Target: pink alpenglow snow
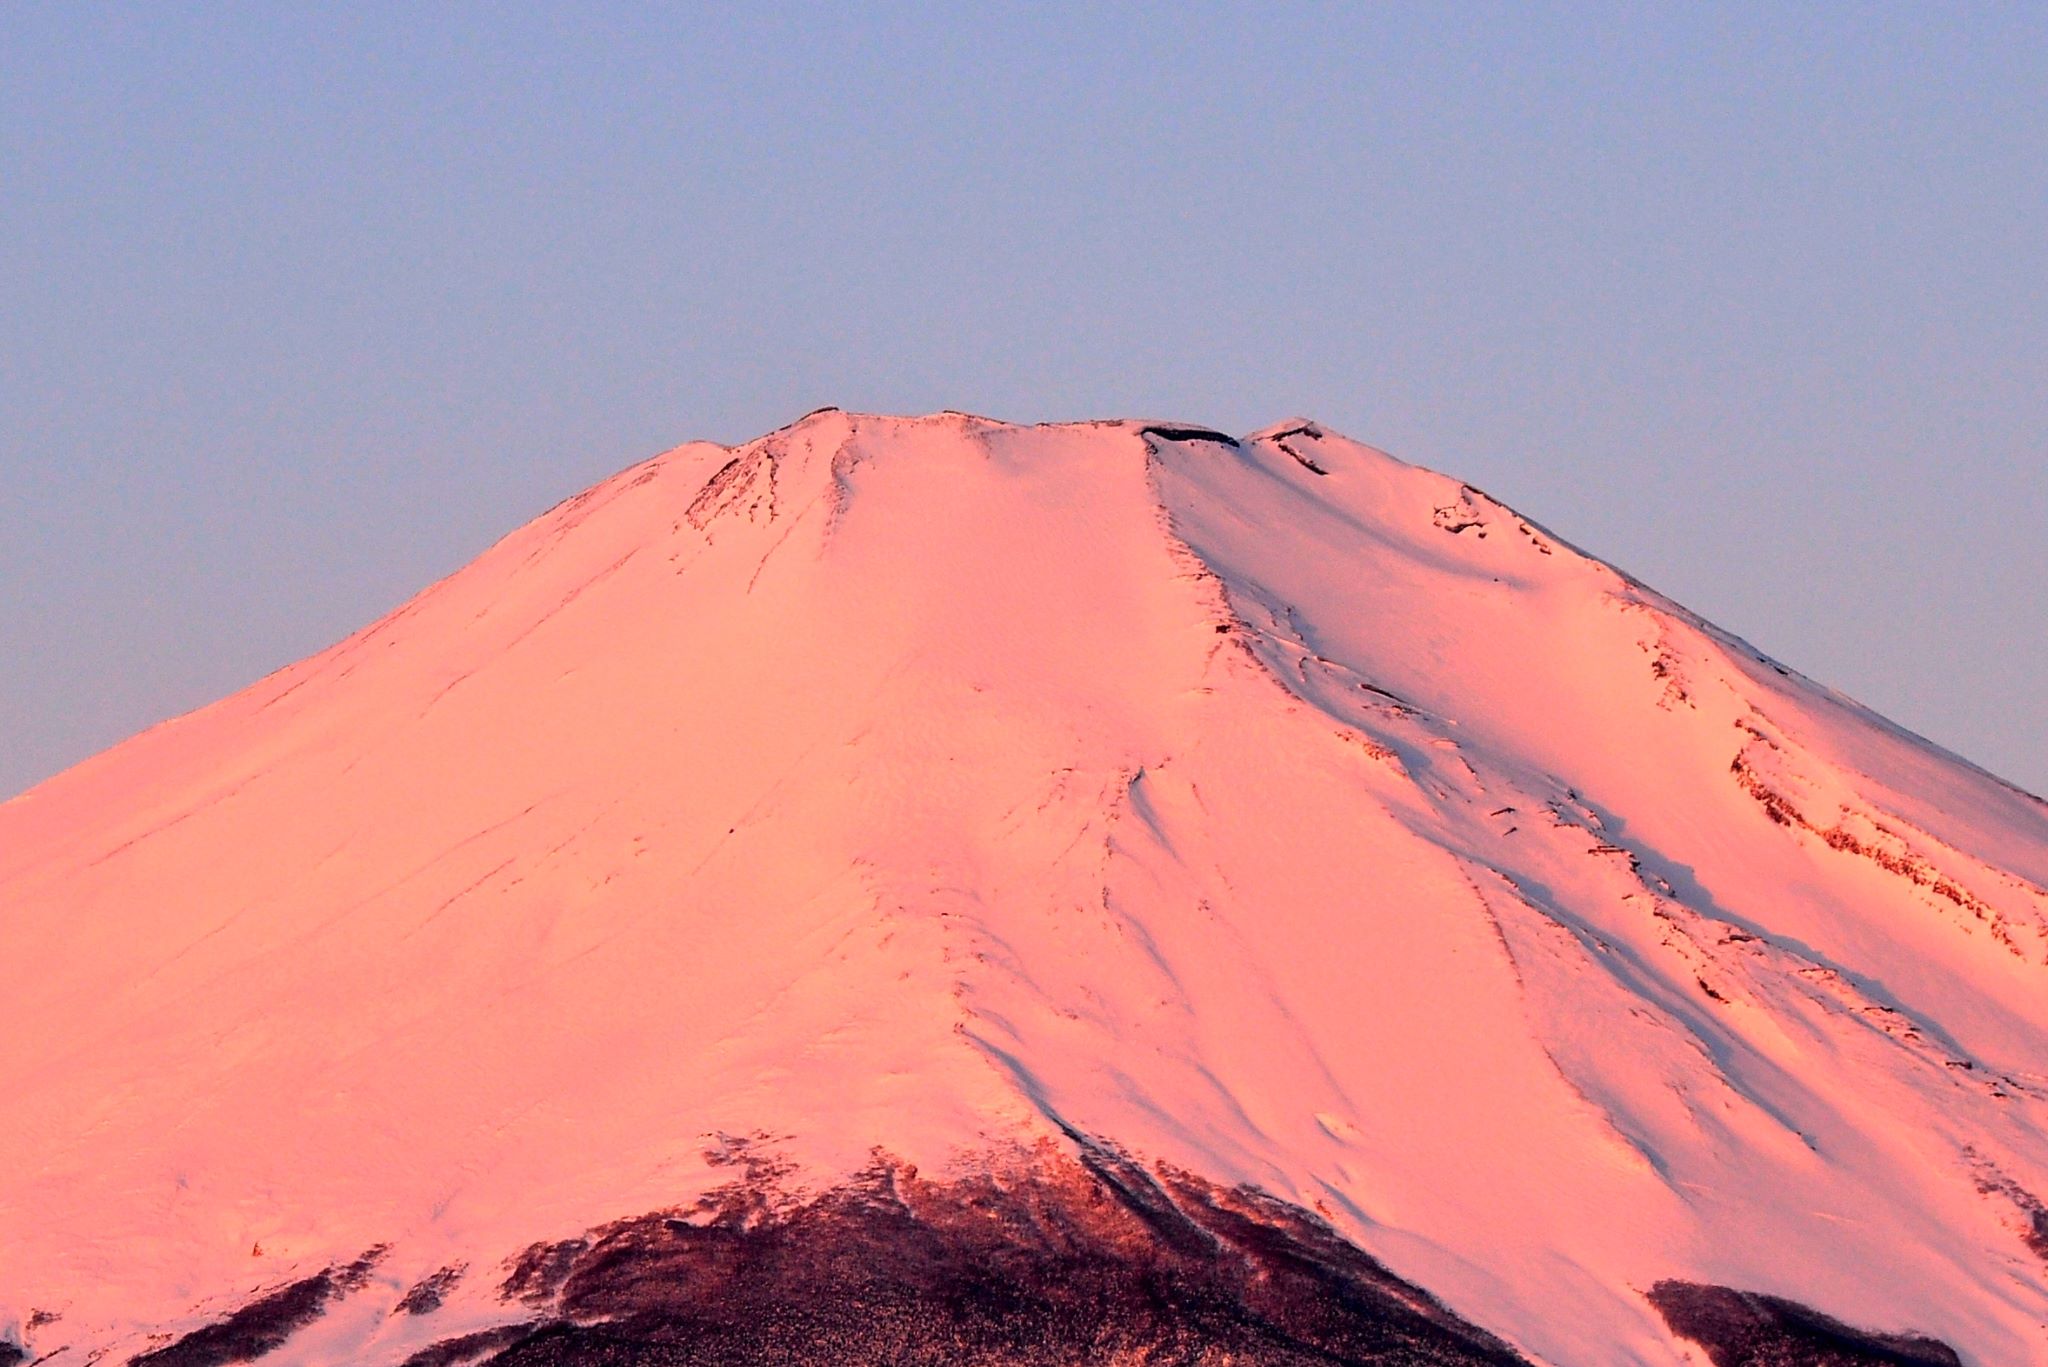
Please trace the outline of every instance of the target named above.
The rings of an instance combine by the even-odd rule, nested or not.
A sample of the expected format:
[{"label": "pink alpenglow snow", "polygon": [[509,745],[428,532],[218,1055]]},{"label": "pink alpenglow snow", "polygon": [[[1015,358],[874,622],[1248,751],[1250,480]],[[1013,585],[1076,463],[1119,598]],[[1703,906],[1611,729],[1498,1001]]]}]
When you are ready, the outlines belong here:
[{"label": "pink alpenglow snow", "polygon": [[223,701],[147,732],[0,807],[0,923],[9,960],[0,1059],[0,1362],[210,1364],[941,1362],[1971,1363],[2048,1363],[2048,806],[1794,673],[1471,488],[1298,420],[1246,437],[1137,421],[1019,427],[954,413],[906,420],[823,411],[742,447],[679,446],[563,503],[364,631]]}]

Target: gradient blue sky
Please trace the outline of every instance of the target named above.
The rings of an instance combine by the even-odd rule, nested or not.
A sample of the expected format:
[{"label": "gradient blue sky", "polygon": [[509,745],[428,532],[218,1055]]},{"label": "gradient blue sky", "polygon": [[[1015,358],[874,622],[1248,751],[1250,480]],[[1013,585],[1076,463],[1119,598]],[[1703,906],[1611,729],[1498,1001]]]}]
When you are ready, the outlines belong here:
[{"label": "gradient blue sky", "polygon": [[11,4],[0,9],[0,795],[332,641],[593,479],[684,438],[745,439],[823,403],[893,412],[959,407],[1017,420],[1167,414],[1243,431],[1296,411],[1478,484],[1802,669],[2038,793],[2048,775],[2048,6],[990,6],[945,19],[934,8],[370,6]]}]

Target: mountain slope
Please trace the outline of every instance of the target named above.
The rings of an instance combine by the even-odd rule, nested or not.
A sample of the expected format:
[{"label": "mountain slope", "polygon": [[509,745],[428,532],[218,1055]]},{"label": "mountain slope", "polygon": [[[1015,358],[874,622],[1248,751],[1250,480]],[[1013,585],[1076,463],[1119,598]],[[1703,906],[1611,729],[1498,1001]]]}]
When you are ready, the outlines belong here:
[{"label": "mountain slope", "polygon": [[[1732,1288],[1798,1302],[1851,1325],[1935,1335],[1973,1363],[2048,1361],[2048,808],[1775,664],[1469,488],[1297,421],[1245,439],[1135,422],[1018,428],[953,414],[909,421],[823,412],[744,447],[682,446],[562,504],[368,630],[223,702],[147,733],[0,808],[0,930],[15,953],[0,1055],[0,1315],[53,1363],[161,1345],[272,1288],[356,1265],[362,1289],[265,1360],[398,1362],[432,1339],[522,1322],[502,1261],[727,1188],[737,1151],[795,1208],[886,1161],[965,1181],[999,1154],[1117,1154],[1287,1203],[1530,1359],[1573,1364],[1686,1361],[1685,1317],[1650,1294],[1660,1283]],[[391,1308],[441,1270],[467,1267],[427,1326]]]}]

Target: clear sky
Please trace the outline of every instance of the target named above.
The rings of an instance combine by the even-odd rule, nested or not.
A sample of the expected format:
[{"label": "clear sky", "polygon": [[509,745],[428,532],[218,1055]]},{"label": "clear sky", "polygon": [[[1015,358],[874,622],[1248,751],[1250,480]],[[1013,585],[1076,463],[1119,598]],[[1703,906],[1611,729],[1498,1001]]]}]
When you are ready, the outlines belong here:
[{"label": "clear sky", "polygon": [[1479,485],[1782,658],[2037,793],[2048,789],[2048,15],[2044,5],[1133,6],[824,7],[483,5],[0,6],[0,795],[316,649],[375,617],[565,494],[684,438],[746,439],[821,404],[898,412],[962,408],[1016,420],[1159,414],[1243,430],[1298,412]]}]

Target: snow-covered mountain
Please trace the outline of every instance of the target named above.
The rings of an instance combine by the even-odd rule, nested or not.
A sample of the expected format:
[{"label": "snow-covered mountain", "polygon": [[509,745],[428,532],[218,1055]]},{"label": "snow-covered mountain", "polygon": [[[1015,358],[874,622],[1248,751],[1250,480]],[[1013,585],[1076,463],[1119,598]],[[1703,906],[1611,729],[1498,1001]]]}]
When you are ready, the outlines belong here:
[{"label": "snow-covered mountain", "polygon": [[357,636],[1,804],[0,1354],[58,1364],[704,1362],[1951,1362],[2048,1363],[2048,806],[1781,666],[1474,490],[1298,420],[1243,438],[1142,421],[1018,427],[953,413],[907,420],[824,411],[739,448],[683,445],[565,502]]}]

